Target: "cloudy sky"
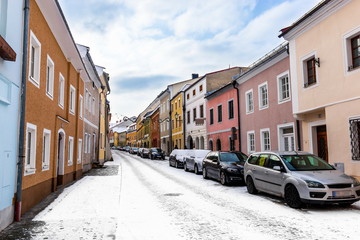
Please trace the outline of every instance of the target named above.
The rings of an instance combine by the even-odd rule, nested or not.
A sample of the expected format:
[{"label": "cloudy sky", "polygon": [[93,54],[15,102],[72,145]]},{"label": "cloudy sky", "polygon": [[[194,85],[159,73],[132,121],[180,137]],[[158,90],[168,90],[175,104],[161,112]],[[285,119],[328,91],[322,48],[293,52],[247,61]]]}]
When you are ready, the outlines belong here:
[{"label": "cloudy sky", "polygon": [[278,38],[280,29],[290,25],[317,4],[321,0],[85,0],[58,0],[61,6],[76,42],[90,47],[90,52],[95,64],[105,67],[110,76],[111,93],[109,97],[114,120],[119,117],[137,115],[144,110],[155,97],[171,83],[191,78],[192,73],[204,74],[234,66],[248,66],[284,41]]}]

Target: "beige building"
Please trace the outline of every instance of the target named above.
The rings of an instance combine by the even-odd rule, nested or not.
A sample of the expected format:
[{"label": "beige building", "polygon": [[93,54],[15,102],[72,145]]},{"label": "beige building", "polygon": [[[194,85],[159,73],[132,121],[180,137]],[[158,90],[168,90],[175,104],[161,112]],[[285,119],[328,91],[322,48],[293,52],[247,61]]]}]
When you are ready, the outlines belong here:
[{"label": "beige building", "polygon": [[289,41],[290,51],[290,65],[293,111],[295,117],[301,121],[302,138],[301,149],[318,155],[339,168],[344,168],[345,173],[359,177],[360,173],[360,73],[360,18],[358,18],[360,6],[360,0],[337,0],[335,1],[323,1],[306,14],[291,26],[282,30],[281,37]]}]

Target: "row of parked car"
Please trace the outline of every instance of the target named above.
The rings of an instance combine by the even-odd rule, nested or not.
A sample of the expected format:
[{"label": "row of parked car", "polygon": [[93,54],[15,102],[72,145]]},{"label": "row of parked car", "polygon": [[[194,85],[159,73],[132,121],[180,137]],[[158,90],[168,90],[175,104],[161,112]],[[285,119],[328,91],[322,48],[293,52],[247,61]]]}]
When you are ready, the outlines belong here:
[{"label": "row of parked car", "polygon": [[165,158],[165,153],[159,148],[142,148],[126,146],[127,147],[119,147],[118,150],[129,152],[131,154],[135,154],[143,158],[157,159],[161,159],[164,160]]},{"label": "row of parked car", "polygon": [[254,153],[248,156],[240,152],[233,152],[202,150],[196,150],[176,149],[170,154],[169,161],[169,165],[178,168],[182,168],[186,171],[192,171],[196,174],[202,173],[204,179],[212,178],[224,185],[233,182],[241,182],[246,184],[247,189],[250,194],[255,194],[260,191],[284,198],[287,205],[293,208],[299,208],[306,204],[337,204],[345,206],[360,200],[360,182],[355,178],[345,174],[315,155],[305,152],[262,152]]}]

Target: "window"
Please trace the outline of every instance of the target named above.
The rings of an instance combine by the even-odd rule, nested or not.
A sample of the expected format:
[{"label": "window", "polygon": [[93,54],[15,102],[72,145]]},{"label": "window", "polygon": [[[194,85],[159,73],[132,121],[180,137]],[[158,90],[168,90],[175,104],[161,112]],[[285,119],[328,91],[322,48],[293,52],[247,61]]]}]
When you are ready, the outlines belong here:
[{"label": "window", "polygon": [[70,94],[69,105],[70,113],[74,115],[75,113],[75,101],[76,97],[75,99],[76,93],[75,89],[71,84],[70,86]]},{"label": "window", "polygon": [[214,150],[213,146],[213,142],[211,139],[209,142],[209,148],[212,152]]},{"label": "window", "polygon": [[209,113],[210,117],[210,125],[214,124],[214,114],[213,109],[210,109]]},{"label": "window", "polygon": [[233,100],[229,100],[231,101],[228,101],[228,117],[229,119],[233,119],[234,117],[234,104]]},{"label": "window", "polygon": [[351,150],[352,160],[359,161],[360,161],[360,118],[356,118],[358,119],[352,119],[349,121],[350,125],[350,132]]},{"label": "window", "polygon": [[80,95],[79,100],[79,116],[81,120],[83,117],[83,97],[84,96]]},{"label": "window", "polygon": [[94,110],[96,109],[95,98],[92,98],[92,110],[91,110],[94,115],[96,111]]},{"label": "window", "polygon": [[43,136],[42,156],[42,169],[45,170],[49,170],[50,158],[50,153],[51,135],[51,131],[47,129],[44,129]]},{"label": "window", "polygon": [[190,111],[187,111],[187,123],[190,124]]},{"label": "window", "polygon": [[203,90],[203,85],[200,85],[199,88],[199,92],[202,92]]},{"label": "window", "polygon": [[247,114],[255,112],[254,111],[253,96],[253,91],[252,89],[250,90],[245,93],[246,99],[245,98],[246,102],[246,112]]},{"label": "window", "polygon": [[268,129],[261,129],[261,151],[269,151],[271,150],[270,143],[270,130]]},{"label": "window", "polygon": [[319,63],[319,61],[315,56],[315,52],[311,53],[302,58],[303,78],[304,84],[304,88],[305,88],[316,85],[318,81],[317,80],[317,76],[316,65],[320,64]]},{"label": "window", "polygon": [[25,163],[25,175],[27,175],[35,173],[36,167],[36,132],[37,128],[36,125],[31,124],[27,122],[26,138],[26,142]]},{"label": "window", "polygon": [[40,68],[41,48],[41,44],[31,30],[30,35],[29,55],[29,79],[35,86],[40,87]]},{"label": "window", "polygon": [[191,95],[187,94],[187,100],[189,100],[190,96]]},{"label": "window", "polygon": [[217,139],[216,144],[216,149],[217,151],[221,151],[221,140],[219,139]]},{"label": "window", "polygon": [[4,76],[0,73],[0,103],[4,103],[8,105],[11,104],[11,94],[12,90],[11,88],[13,84]]},{"label": "window", "polygon": [[194,88],[193,92],[193,96],[197,95],[196,94],[196,90]]},{"label": "window", "polygon": [[194,108],[193,111],[193,121],[195,122],[197,116],[196,115],[196,108]]},{"label": "window", "polygon": [[258,89],[259,93],[259,108],[260,110],[268,107],[268,92],[267,83],[265,83],[261,85],[260,84]]},{"label": "window", "polygon": [[356,68],[360,66],[360,35],[354,36],[356,37],[351,38],[351,52],[352,64],[352,68]]},{"label": "window", "polygon": [[64,95],[65,91],[64,93],[65,85],[65,80],[62,74],[60,72],[59,77],[59,96],[58,103],[61,108],[65,107],[64,106]]},{"label": "window", "polygon": [[68,148],[68,166],[71,166],[73,163],[73,158],[74,142],[73,137],[70,137],[69,135]]},{"label": "window", "polygon": [[200,118],[204,118],[204,106],[202,105],[200,105]]},{"label": "window", "polygon": [[46,92],[47,96],[49,96],[52,100],[53,98],[54,80],[54,63],[50,57],[48,56],[47,55],[47,59],[46,76]]},{"label": "window", "polygon": [[251,131],[247,132],[247,147],[248,153],[249,153],[255,152],[255,135],[254,131]]},{"label": "window", "polygon": [[280,103],[285,102],[289,100],[290,100],[290,91],[289,74],[287,73],[284,75],[279,75],[278,78],[278,102]]},{"label": "window", "polygon": [[222,105],[218,105],[217,109],[218,111],[218,122],[222,122]]}]

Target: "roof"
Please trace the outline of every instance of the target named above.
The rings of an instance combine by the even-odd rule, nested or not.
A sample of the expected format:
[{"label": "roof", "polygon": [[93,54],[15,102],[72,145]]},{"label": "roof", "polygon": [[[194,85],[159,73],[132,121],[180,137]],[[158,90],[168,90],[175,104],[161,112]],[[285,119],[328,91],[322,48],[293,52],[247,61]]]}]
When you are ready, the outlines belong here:
[{"label": "roof", "polygon": [[333,0],[323,0],[323,1],[319,3],[304,15],[294,23],[290,26],[284,28],[280,30],[281,32],[282,33],[278,36],[279,38],[282,37],[289,32],[295,27],[297,26],[307,19],[315,13],[320,9]]}]

